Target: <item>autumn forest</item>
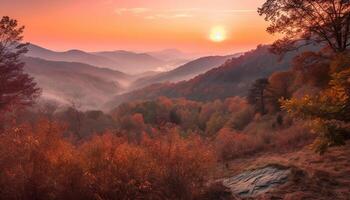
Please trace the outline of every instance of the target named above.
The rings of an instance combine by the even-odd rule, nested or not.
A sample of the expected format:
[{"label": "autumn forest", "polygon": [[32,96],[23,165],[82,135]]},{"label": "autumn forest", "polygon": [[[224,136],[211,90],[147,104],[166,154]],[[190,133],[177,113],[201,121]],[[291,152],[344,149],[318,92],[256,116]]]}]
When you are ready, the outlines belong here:
[{"label": "autumn forest", "polygon": [[[220,49],[213,54],[205,53],[186,53],[176,49],[137,51],[122,50],[110,51],[86,51],[80,50],[56,51],[45,48],[26,40],[26,35],[32,36],[30,25],[23,23],[21,19],[6,13],[0,20],[0,199],[8,200],[81,199],[112,200],[128,199],[181,200],[287,199],[350,199],[350,51],[350,0],[263,0],[252,10],[266,25],[266,33],[275,36],[271,44],[256,44],[252,50],[242,50],[223,54]],[[131,19],[146,15],[144,20],[153,20],[152,27],[159,21],[186,20],[206,14],[216,16],[220,10],[221,14],[234,13],[250,16],[251,9],[236,10],[180,9],[154,9],[137,7],[132,9],[123,8],[115,11],[120,19],[125,15]],[[211,45],[228,46],[230,34],[228,29],[221,25],[211,28],[208,39]],[[131,36],[132,27],[125,28]],[[149,7],[161,4],[155,1]],[[7,1],[3,6],[13,5]],[[186,52],[199,51],[194,48]],[[145,36],[151,30],[144,30]],[[165,41],[160,35],[158,40]],[[22,2],[22,7],[29,6]]]}]

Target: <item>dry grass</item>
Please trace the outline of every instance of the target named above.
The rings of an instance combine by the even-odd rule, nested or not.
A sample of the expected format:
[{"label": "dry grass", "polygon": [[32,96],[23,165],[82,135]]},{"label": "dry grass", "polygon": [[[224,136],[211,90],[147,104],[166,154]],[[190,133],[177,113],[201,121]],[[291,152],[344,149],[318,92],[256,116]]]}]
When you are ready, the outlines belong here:
[{"label": "dry grass", "polygon": [[268,153],[258,156],[241,159],[237,159],[229,163],[228,168],[224,166],[219,167],[218,177],[226,177],[234,175],[251,168],[255,168],[265,166],[273,163],[286,166],[291,167],[293,172],[290,179],[291,181],[267,194],[260,196],[254,199],[287,199],[291,200],[306,199],[331,199],[350,200],[350,141],[345,146],[332,148],[324,155],[315,154],[313,150],[308,145],[299,151],[281,154],[275,153]]},{"label": "dry grass", "polygon": [[310,144],[314,139],[315,135],[310,134],[309,130],[301,124],[296,124],[287,128],[271,129],[271,127],[265,129],[261,129],[258,133],[254,132],[249,132],[239,133],[228,128],[221,129],[217,136],[215,140],[216,151],[220,160],[225,162],[234,159],[245,157],[250,157],[263,152],[278,152],[282,153],[299,150],[306,145]]}]

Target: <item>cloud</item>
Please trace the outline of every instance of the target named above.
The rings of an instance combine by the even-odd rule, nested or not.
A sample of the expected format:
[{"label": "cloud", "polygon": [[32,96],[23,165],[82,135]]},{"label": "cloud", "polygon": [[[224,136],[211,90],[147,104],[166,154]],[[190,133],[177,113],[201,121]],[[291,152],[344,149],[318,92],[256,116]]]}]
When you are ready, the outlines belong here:
[{"label": "cloud", "polygon": [[141,7],[137,7],[135,8],[121,8],[115,9],[115,13],[118,13],[116,14],[121,15],[127,13],[139,14],[144,13],[150,11],[150,9]]},{"label": "cloud", "polygon": [[184,18],[188,18],[192,17],[192,15],[184,13],[180,13],[178,14],[159,14],[151,15],[144,17],[147,19],[171,19]]},{"label": "cloud", "polygon": [[255,9],[233,9],[231,10],[218,10],[218,12],[227,13],[254,13],[258,11]]},{"label": "cloud", "polygon": [[173,9],[153,9],[141,7],[136,7],[132,8],[119,8],[115,9],[115,13],[119,15],[128,14],[140,15],[146,19],[171,19],[184,18],[188,18],[203,14],[223,14],[228,15],[226,14],[245,13],[257,13],[256,9],[226,9],[228,10],[222,9],[207,9],[195,8]]},{"label": "cloud", "polygon": [[176,14],[170,17],[177,18],[185,18],[192,17],[192,15],[188,14]]}]

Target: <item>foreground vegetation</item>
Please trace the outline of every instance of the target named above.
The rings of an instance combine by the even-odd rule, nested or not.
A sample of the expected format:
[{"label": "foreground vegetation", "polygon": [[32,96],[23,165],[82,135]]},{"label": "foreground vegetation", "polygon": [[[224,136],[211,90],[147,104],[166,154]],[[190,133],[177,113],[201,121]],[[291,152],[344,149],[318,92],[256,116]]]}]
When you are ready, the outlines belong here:
[{"label": "foreground vegetation", "polygon": [[[322,46],[320,52],[305,52],[296,57],[290,70],[274,73],[269,77],[257,79],[252,85],[247,97],[229,97],[225,99],[204,102],[187,100],[183,98],[173,99],[162,97],[150,100],[129,102],[118,106],[109,113],[98,111],[80,111],[74,101],[69,108],[42,103],[36,104],[34,100],[39,96],[40,91],[33,79],[23,71],[24,64],[19,57],[26,51],[26,44],[21,44],[23,27],[17,28],[17,21],[4,17],[0,22],[0,112],[0,199],[217,199],[223,190],[213,189],[210,184],[216,176],[219,166],[230,167],[229,163],[239,158],[256,157],[261,154],[292,152],[312,143],[316,152],[325,153],[331,147],[345,144],[349,138],[350,72],[350,55],[348,51],[349,22],[350,4],[345,1],[298,1],[290,0],[284,1],[268,0],[258,12],[273,24],[269,27],[269,32],[290,34],[283,39],[276,42],[271,48],[278,53],[300,47],[299,39],[305,40],[306,44],[316,43]],[[309,22],[303,21],[306,15]],[[183,91],[192,91],[185,87]]]},{"label": "foreground vegetation", "polygon": [[206,142],[197,137],[192,137],[186,140],[171,132],[166,135],[157,135],[155,139],[144,135],[138,144],[131,143],[124,137],[118,137],[111,133],[106,133],[100,136],[94,136],[89,140],[75,145],[61,135],[63,130],[59,124],[45,120],[41,120],[33,127],[26,125],[17,126],[3,132],[0,137],[0,195],[2,199],[189,199],[198,198],[204,193],[203,189],[207,179],[207,175],[212,169],[215,159],[213,152]]}]

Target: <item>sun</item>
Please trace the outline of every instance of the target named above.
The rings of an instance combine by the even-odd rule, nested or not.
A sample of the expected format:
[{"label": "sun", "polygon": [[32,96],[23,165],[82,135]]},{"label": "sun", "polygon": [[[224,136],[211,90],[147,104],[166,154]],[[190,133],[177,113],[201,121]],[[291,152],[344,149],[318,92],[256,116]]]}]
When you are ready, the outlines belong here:
[{"label": "sun", "polygon": [[225,40],[226,40],[226,31],[224,27],[220,26],[214,26],[216,27],[212,27],[210,31],[209,39],[214,42],[221,42]]}]

